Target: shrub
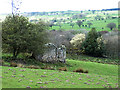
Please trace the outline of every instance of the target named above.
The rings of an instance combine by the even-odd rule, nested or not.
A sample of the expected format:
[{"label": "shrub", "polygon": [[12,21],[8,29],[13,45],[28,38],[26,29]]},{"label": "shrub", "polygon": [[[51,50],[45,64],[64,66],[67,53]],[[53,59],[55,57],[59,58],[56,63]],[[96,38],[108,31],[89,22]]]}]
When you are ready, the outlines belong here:
[{"label": "shrub", "polygon": [[60,67],[59,70],[62,71],[67,71],[67,68],[65,67]]},{"label": "shrub", "polygon": [[74,72],[79,72],[84,73],[84,70],[81,68],[79,68],[73,71]]},{"label": "shrub", "polygon": [[44,66],[40,68],[42,69],[46,69],[51,70],[56,70],[52,67],[48,66]]},{"label": "shrub", "polygon": [[84,50],[85,54],[93,56],[101,56],[99,57],[103,56],[104,50],[104,45],[102,41],[102,39],[99,43],[97,39],[99,36],[99,35],[95,29],[96,28],[92,28],[91,31],[90,31],[85,39],[85,40],[82,44],[82,50]]},{"label": "shrub", "polygon": [[17,67],[23,68],[26,67],[22,64],[21,63],[17,64]]},{"label": "shrub", "polygon": [[83,73],[88,73],[88,70],[87,70]]},{"label": "shrub", "polygon": [[30,66],[26,66],[26,68],[36,69],[40,69],[40,67],[39,66],[31,65]]},{"label": "shrub", "polygon": [[70,30],[68,31],[75,35],[78,34],[83,33],[84,34],[88,34],[86,33],[90,32],[85,29],[80,29],[76,30]]},{"label": "shrub", "polygon": [[70,42],[74,47],[79,48],[80,48],[82,43],[85,39],[85,34],[76,34],[72,39]]},{"label": "shrub", "polygon": [[2,60],[0,60],[0,65],[3,65],[4,63],[4,61]]},{"label": "shrub", "polygon": [[118,55],[120,51],[120,48],[118,48],[119,44],[119,40],[120,36],[118,36],[118,32],[114,31],[110,32],[106,34],[103,35],[103,37],[105,40],[106,41],[105,46],[105,55],[110,58],[118,58],[119,55]]},{"label": "shrub", "polygon": [[108,33],[108,31],[99,31],[98,33],[102,35]]},{"label": "shrub", "polygon": [[59,31],[54,30],[56,31],[51,31],[47,32],[50,34],[48,34],[50,38],[50,43],[52,43],[56,45],[58,47],[63,44],[64,46],[65,44],[66,48],[67,50],[70,46],[70,41],[74,35],[70,32],[72,31],[65,31],[57,30]]},{"label": "shrub", "polygon": [[11,62],[10,65],[12,67],[17,67],[17,63],[13,62]]},{"label": "shrub", "polygon": [[52,67],[48,67],[45,69],[52,70],[56,70]]}]

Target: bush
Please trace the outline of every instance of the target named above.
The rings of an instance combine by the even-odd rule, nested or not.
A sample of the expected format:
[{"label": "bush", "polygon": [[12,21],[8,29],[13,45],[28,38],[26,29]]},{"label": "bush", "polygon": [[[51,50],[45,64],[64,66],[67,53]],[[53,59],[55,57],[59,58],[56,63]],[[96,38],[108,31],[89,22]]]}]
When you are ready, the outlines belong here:
[{"label": "bush", "polygon": [[0,65],[4,65],[4,61],[2,60],[0,60]]},{"label": "bush", "polygon": [[65,31],[57,30],[59,31],[54,30],[53,32],[53,30],[48,32],[50,34],[48,34],[50,38],[50,43],[52,43],[56,45],[58,47],[63,44],[63,45],[67,46],[65,47],[68,48],[70,47],[70,41],[74,35],[70,32],[72,31]]},{"label": "bush", "polygon": [[108,31],[99,31],[98,33],[102,35],[108,33]]},{"label": "bush", "polygon": [[26,66],[26,68],[35,69],[40,69],[40,67],[39,66],[31,65],[30,66]]},{"label": "bush", "polygon": [[17,67],[23,68],[26,67],[22,64],[21,63],[17,64]]},{"label": "bush", "polygon": [[76,34],[72,39],[70,42],[74,47],[79,48],[80,48],[82,43],[85,39],[85,34]]},{"label": "bush", "polygon": [[88,70],[87,70],[83,73],[88,73]]},{"label": "bush", "polygon": [[75,70],[72,72],[77,72],[84,73],[88,73],[88,70],[85,71],[81,68],[79,68]]},{"label": "bush", "polygon": [[84,70],[80,68],[77,69],[72,72],[79,72],[84,73]]},{"label": "bush", "polygon": [[67,71],[67,68],[66,67],[62,67],[58,69],[61,71]]},{"label": "bush", "polygon": [[90,32],[88,34],[85,40],[82,44],[82,49],[84,50],[85,54],[93,56],[101,56],[99,57],[103,56],[104,50],[104,45],[102,41],[102,39],[99,43],[98,40],[99,42],[98,36],[99,38],[99,35],[95,29],[96,28],[92,28]]},{"label": "bush", "polygon": [[17,67],[17,63],[13,62],[11,62],[10,65],[12,67]]},{"label": "bush", "polygon": [[110,32],[106,34],[103,35],[103,39],[104,38],[106,43],[105,44],[105,55],[110,58],[118,58],[119,55],[117,54],[120,52],[120,48],[118,48],[119,44],[119,40],[120,36],[118,36],[118,32],[114,31]]},{"label": "bush", "polygon": [[41,69],[45,69],[52,70],[56,70],[51,66],[46,66],[48,65],[41,67]]}]

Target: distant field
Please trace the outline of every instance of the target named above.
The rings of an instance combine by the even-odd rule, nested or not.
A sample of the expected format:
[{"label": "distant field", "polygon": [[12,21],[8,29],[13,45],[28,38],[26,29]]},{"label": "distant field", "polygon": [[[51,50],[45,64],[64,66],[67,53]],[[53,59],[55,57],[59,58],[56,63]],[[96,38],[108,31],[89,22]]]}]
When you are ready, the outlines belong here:
[{"label": "distant field", "polygon": [[[61,28],[58,26],[54,26],[51,28],[48,29],[51,30],[61,30],[59,29],[64,30],[69,30],[73,29],[75,30],[82,29],[91,30],[92,27],[95,27],[97,31],[112,31],[107,27],[105,26],[109,23],[115,23],[117,27],[115,28],[118,28],[118,19],[114,19],[98,20],[97,21],[93,18],[97,15],[99,15],[103,17],[104,18],[107,16],[103,14],[106,13],[110,14],[108,16],[112,17],[115,16],[115,17],[118,16],[118,12],[116,11],[101,11],[103,12],[99,11],[95,11],[97,12],[94,14],[90,11],[84,11],[83,14],[86,14],[86,17],[81,19],[69,19],[69,20],[66,18],[71,18],[73,14],[74,15],[82,13],[79,11],[71,11],[72,14],[63,14],[68,12],[67,11],[63,12],[65,13],[57,12],[62,14],[58,15],[41,15],[43,16],[39,15],[35,15],[31,16],[27,15],[29,16],[25,15],[30,19],[28,20],[32,20],[37,19],[37,20],[42,19],[45,21],[47,21],[51,20],[55,18],[58,20],[62,19],[65,20],[65,23],[61,22]],[[90,28],[88,27],[82,27],[82,25],[80,29],[76,23],[77,20],[82,20],[86,19],[87,21],[83,22],[83,25],[87,25],[87,22],[90,21],[93,25],[92,24]],[[6,15],[0,15],[0,19],[3,21],[4,20]],[[75,24],[73,28],[67,23],[71,22]],[[48,13],[50,13],[49,11]]]},{"label": "distant field", "polygon": [[[118,19],[111,19],[97,20],[97,21],[93,18],[97,15],[99,15],[103,17],[104,18],[106,18],[107,15],[104,15],[104,13],[108,13],[108,16],[113,17],[114,17],[118,16],[118,12],[116,11],[107,11],[99,12],[101,11],[97,12],[97,10],[95,14],[94,14],[90,11],[84,11],[83,14],[86,13],[87,13],[86,17],[81,19],[71,19],[67,20],[67,18],[71,18],[73,16],[71,15],[66,15],[68,14],[64,15],[48,15],[38,16],[40,15],[29,17],[30,19],[34,18],[38,19],[42,18],[44,20],[48,20],[48,21],[52,19],[57,18],[58,20],[63,19],[67,22],[63,23],[62,21],[61,26],[62,26],[61,28],[58,26],[54,26],[51,28],[49,29],[52,30],[60,30],[60,29],[65,30],[69,30],[73,29],[76,30],[83,28],[81,29],[91,30],[92,27],[95,27],[97,31],[102,31],[107,30],[105,31],[110,31],[110,30],[107,26],[108,23],[115,23],[117,27],[115,28],[118,28]],[[82,23],[84,24],[82,25],[87,25],[87,22],[89,21],[94,25],[91,25],[91,28],[85,27],[83,27],[79,28],[77,24],[76,23],[77,20],[83,20],[86,19],[86,21]],[[73,28],[67,23],[71,22],[75,24]],[[77,14],[81,14],[80,13],[79,11],[75,11],[74,10],[73,15]],[[102,29],[103,28],[105,29]]]},{"label": "distant field", "polygon": [[[69,25],[71,24],[62,24],[62,25],[61,29],[59,26],[54,26],[51,28],[49,29],[51,30],[55,29],[56,30],[61,30],[59,29],[68,30],[75,30],[82,29],[91,30],[92,27],[94,27],[95,27],[97,31],[111,31],[107,26],[108,23],[112,23],[112,22],[116,23],[117,29],[118,27],[118,19],[113,19],[109,20],[106,20],[106,23],[104,22],[105,20],[96,21],[92,21],[90,22],[94,24],[92,25],[91,25],[90,29],[89,27],[82,27],[82,25],[80,29],[76,23],[75,24],[73,28]],[[87,22],[82,23],[85,25],[87,25]],[[102,29],[103,28],[105,29]]]}]

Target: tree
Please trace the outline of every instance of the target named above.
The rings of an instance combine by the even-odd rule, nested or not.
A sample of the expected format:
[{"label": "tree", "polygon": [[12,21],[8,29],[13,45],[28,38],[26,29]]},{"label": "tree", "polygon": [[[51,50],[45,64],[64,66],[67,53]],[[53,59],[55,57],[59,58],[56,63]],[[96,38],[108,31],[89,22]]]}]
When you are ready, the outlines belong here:
[{"label": "tree", "polygon": [[104,45],[101,39],[99,40],[98,41],[99,35],[95,29],[96,28],[92,28],[90,32],[88,34],[85,40],[82,44],[82,49],[84,50],[85,54],[93,56],[102,56],[104,52]]},{"label": "tree", "polygon": [[110,19],[111,17],[108,13],[106,16],[106,19]]},{"label": "tree", "polygon": [[97,20],[100,20],[102,18],[100,17],[102,16],[99,15],[95,16],[96,21]]},{"label": "tree", "polygon": [[2,25],[3,35],[2,33],[3,39],[2,37],[3,41],[3,44],[7,44],[10,51],[12,51],[14,59],[15,58],[16,58],[19,53],[25,51],[27,45],[27,41],[25,40],[27,36],[27,32],[28,34],[27,30],[29,27],[29,23],[27,18],[26,20],[26,18],[22,16],[15,15],[9,16],[11,15],[7,16],[5,20],[3,21]]},{"label": "tree", "polygon": [[0,56],[1,58],[0,59],[2,60],[2,55],[1,57],[2,53],[2,23],[0,21],[0,43],[1,41],[0,46]]},{"label": "tree", "polygon": [[62,44],[63,44],[67,47],[65,48],[69,48],[70,44],[70,41],[74,35],[70,32],[72,31],[65,31],[59,30],[55,31],[57,30],[53,30],[49,32],[50,42],[54,44],[58,47]]},{"label": "tree", "polygon": [[116,24],[114,23],[110,23],[106,25],[108,26],[107,27],[111,29],[112,30],[114,28],[116,28]]},{"label": "tree", "polygon": [[53,28],[51,27],[54,26],[54,22],[52,21],[50,22],[49,23],[49,27]]},{"label": "tree", "polygon": [[60,30],[62,26],[60,21],[59,23],[58,21],[57,26],[61,27],[60,28]]},{"label": "tree", "polygon": [[73,29],[74,24],[75,23],[70,23],[70,27],[71,25]]},{"label": "tree", "polygon": [[78,19],[83,18],[87,15],[80,13],[82,14],[77,14],[72,16],[72,19]]},{"label": "tree", "polygon": [[[6,49],[13,53],[13,58],[16,59],[19,53],[28,52],[32,53],[36,51],[37,51],[37,49],[39,45],[43,45],[43,41],[46,41],[43,38],[43,31],[44,31],[46,27],[45,24],[44,24],[41,22],[37,23],[39,24],[34,24],[29,22],[28,19],[23,16],[15,15],[9,15],[9,17],[8,15],[4,21],[3,21],[2,25],[3,35],[2,33],[3,39],[2,37],[3,43],[3,48],[8,48]],[[41,46],[40,50],[42,48]]]},{"label": "tree", "polygon": [[95,14],[95,10],[92,10],[92,13]]},{"label": "tree", "polygon": [[[30,28],[31,34],[31,36],[29,38],[30,43],[27,49],[27,52],[32,54],[32,58],[40,60],[40,58],[41,60],[44,53],[46,48],[45,49],[45,44],[48,43],[49,39],[48,38],[48,34],[47,30],[48,28],[48,24],[47,24],[41,20],[39,20],[38,23],[34,24],[35,23],[31,24],[31,30]],[[36,57],[40,56],[39,59]]]},{"label": "tree", "polygon": [[80,20],[76,20],[78,21],[76,22],[79,27],[82,27],[80,26],[84,23]]},{"label": "tree", "polygon": [[87,23],[90,29],[91,24],[92,25],[94,25],[90,22]]},{"label": "tree", "polygon": [[19,13],[20,11],[19,12],[20,6],[22,2],[21,0],[11,0],[12,10],[12,16],[14,13],[14,15]]}]

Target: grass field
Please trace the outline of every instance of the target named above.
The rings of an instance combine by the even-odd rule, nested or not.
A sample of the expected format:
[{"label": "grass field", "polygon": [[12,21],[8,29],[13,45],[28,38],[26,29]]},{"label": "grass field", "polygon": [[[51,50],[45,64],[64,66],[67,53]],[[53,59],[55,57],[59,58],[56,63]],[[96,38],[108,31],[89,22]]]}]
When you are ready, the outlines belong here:
[{"label": "grass field", "polygon": [[[107,88],[111,87],[113,88],[117,87],[118,83],[118,66],[116,65],[104,64],[93,62],[88,62],[69,59],[67,59],[67,64],[70,66],[66,66],[68,70],[68,71],[65,72],[65,71],[52,70],[34,69],[23,68],[13,67],[8,67],[2,66],[2,87],[5,88],[25,88],[28,86],[32,88],[43,88],[41,87],[48,88],[103,88],[107,87]],[[74,70],[78,68],[81,68],[90,72],[88,73],[83,73],[71,72]]]},{"label": "grass field", "polygon": [[[91,30],[92,27],[95,27],[97,31],[111,31],[110,28],[107,27],[107,24],[111,23],[115,23],[116,24],[116,28],[118,28],[118,21],[117,17],[116,19],[111,19],[97,20],[97,21],[94,19],[96,15],[100,15],[101,17],[106,18],[108,16],[112,17],[116,17],[118,16],[118,12],[116,11],[104,11],[102,12],[98,11],[94,14],[90,11],[85,11],[82,13],[87,15],[86,16],[85,18],[77,19],[73,19],[70,17],[72,17],[71,13],[70,15],[65,14],[67,15],[46,15],[40,16],[40,15],[29,17],[31,19],[33,17],[37,19],[41,19],[40,18],[44,20],[48,20],[48,21],[55,18],[59,21],[56,23],[61,22],[61,25],[62,27],[61,28],[58,26],[54,26],[51,28],[49,29],[52,30],[61,30],[59,29],[64,30],[69,30],[73,29],[75,30],[82,29]],[[77,20],[83,20],[86,19],[86,21],[82,23],[84,24],[82,25],[87,25],[88,21],[90,21],[93,25],[92,24],[90,28],[88,27],[78,27],[78,25],[76,23]],[[70,23],[71,21],[75,24],[73,28],[67,23]],[[81,14],[80,11],[74,11],[73,13],[74,15],[77,14]],[[65,23],[64,23],[60,21],[60,19],[64,19],[65,21]],[[108,15],[104,15],[104,13],[108,13]],[[70,19],[69,20],[66,18],[70,18]],[[103,28],[105,29],[102,29]]]},{"label": "grass field", "polygon": [[[107,27],[107,24],[112,23],[113,23],[113,22],[117,24],[115,25],[118,26],[118,19],[110,19],[112,20],[107,20],[105,21],[107,22],[103,22],[106,20],[101,20],[99,21],[100,20],[94,21],[92,21],[90,22],[94,24],[90,26],[92,27],[88,28],[90,27],[82,27],[82,25],[80,29],[76,23],[75,24],[73,28],[70,26],[70,24],[65,23],[67,24],[62,24],[62,25],[61,29],[59,26],[54,26],[51,28],[49,29],[51,30],[55,29],[53,30],[61,30],[59,29],[66,30],[72,30],[85,29],[89,31],[90,29],[91,31],[91,28],[95,27],[97,31],[111,31],[110,28]],[[87,22],[84,22],[83,25],[87,25]],[[117,28],[119,27],[117,27],[115,27]],[[105,29],[102,29],[103,28]]]}]

